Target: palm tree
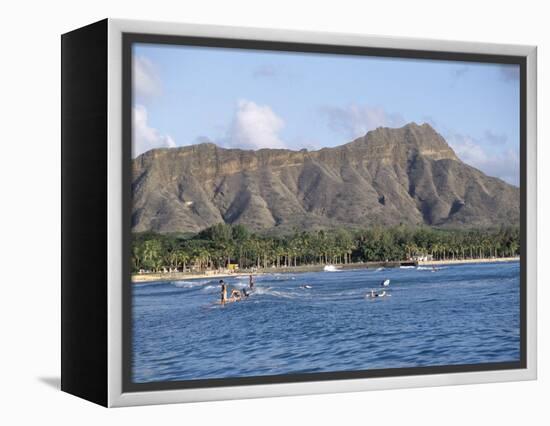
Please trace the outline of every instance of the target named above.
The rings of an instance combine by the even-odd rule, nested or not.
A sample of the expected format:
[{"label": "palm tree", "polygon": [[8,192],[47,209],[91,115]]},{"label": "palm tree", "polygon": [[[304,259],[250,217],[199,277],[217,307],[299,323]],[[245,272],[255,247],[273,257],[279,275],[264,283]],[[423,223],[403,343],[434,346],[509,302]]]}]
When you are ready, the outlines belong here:
[{"label": "palm tree", "polygon": [[509,248],[510,254],[512,257],[515,256],[516,253],[519,247],[519,245],[517,242],[513,241],[512,240],[509,244]]},{"label": "palm tree", "polygon": [[413,243],[408,243],[405,245],[405,249],[407,252],[407,259],[411,259],[413,256],[414,254],[415,256],[418,249],[418,247]]},{"label": "palm tree", "polygon": [[[186,265],[190,258],[189,254],[184,250],[180,249],[176,251],[177,258],[177,262],[181,262],[182,266],[182,272],[185,272],[187,268]],[[176,263],[176,268],[178,267],[178,263]]]},{"label": "palm tree", "polygon": [[143,258],[152,268],[156,273],[162,266],[161,255],[162,249],[160,241],[156,240],[147,240],[144,245],[143,252]]},{"label": "palm tree", "polygon": [[140,245],[134,244],[132,248],[132,259],[134,267],[134,268],[137,272],[143,268],[142,261],[143,253],[142,246]]}]

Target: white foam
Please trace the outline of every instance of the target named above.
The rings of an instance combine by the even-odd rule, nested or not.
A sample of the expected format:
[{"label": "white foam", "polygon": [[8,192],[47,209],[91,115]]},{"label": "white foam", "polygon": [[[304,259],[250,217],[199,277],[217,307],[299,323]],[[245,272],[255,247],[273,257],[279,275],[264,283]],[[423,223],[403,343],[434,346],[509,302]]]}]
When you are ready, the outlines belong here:
[{"label": "white foam", "polygon": [[241,289],[249,286],[248,283],[242,282],[237,282],[229,284],[230,286]]},{"label": "white foam", "polygon": [[254,291],[251,294],[251,296],[257,296],[265,295],[284,298],[292,299],[298,297],[299,295],[295,293],[286,292],[284,291],[274,290],[270,287],[256,287]]},{"label": "white foam", "polygon": [[179,288],[193,288],[199,286],[204,286],[204,285],[209,283],[211,281],[175,281],[170,283],[173,285]]},{"label": "white foam", "polygon": [[[419,266],[415,269],[420,270],[430,270],[430,271],[434,269],[434,267],[430,266]],[[445,267],[435,267],[435,270],[445,269]]]}]

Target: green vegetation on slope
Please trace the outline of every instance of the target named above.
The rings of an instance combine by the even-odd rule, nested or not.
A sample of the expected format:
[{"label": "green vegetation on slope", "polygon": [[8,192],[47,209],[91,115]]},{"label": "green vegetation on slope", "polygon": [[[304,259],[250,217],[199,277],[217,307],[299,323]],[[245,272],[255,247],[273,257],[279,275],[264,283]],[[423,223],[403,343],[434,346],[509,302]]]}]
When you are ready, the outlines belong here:
[{"label": "green vegetation on slope", "polygon": [[235,262],[240,268],[259,267],[282,267],[318,264],[344,264],[353,262],[406,260],[418,256],[432,256],[435,260],[481,258],[515,256],[519,254],[520,246],[519,228],[515,227],[504,227],[492,229],[458,230],[400,226],[385,228],[377,227],[352,231],[342,228],[329,231],[318,231],[310,232],[295,230],[291,235],[276,237],[252,233],[243,225],[217,224],[195,235],[139,233],[133,235],[132,250],[132,269],[136,272],[140,270],[159,271],[166,269],[186,270],[190,268],[200,271],[223,267]]}]

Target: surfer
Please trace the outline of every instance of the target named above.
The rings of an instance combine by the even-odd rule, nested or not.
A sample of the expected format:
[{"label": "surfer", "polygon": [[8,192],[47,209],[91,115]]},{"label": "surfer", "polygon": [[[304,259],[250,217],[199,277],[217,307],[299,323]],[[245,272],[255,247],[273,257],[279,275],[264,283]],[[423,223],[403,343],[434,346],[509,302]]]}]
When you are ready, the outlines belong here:
[{"label": "surfer", "polygon": [[230,300],[234,301],[238,301],[241,300],[241,296],[242,298],[240,291],[236,289],[232,289],[230,296]]},{"label": "surfer", "polygon": [[221,287],[221,304],[223,305],[226,303],[227,299],[227,287],[226,283],[222,280],[220,280],[219,283]]},{"label": "surfer", "polygon": [[249,288],[252,290],[253,289],[255,284],[254,281],[254,279],[252,273],[249,277]]},{"label": "surfer", "polygon": [[220,304],[224,305],[229,302],[234,302],[242,300],[243,297],[248,297],[249,295],[243,288],[243,295],[239,290],[235,289],[232,289],[229,298],[227,296],[227,292],[228,288],[226,283],[222,280],[220,280],[219,283],[221,287],[221,299]]},{"label": "surfer", "polygon": [[389,296],[386,292],[385,290],[384,290],[380,292],[375,292],[374,289],[370,289],[370,294],[367,293],[366,297],[373,298],[380,298],[384,297]]}]

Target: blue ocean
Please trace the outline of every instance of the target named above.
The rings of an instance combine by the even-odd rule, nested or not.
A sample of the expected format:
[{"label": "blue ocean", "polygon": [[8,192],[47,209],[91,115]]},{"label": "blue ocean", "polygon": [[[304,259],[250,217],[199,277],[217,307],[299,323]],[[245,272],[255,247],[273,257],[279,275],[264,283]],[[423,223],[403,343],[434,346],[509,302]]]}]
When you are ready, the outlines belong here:
[{"label": "blue ocean", "polygon": [[[133,365],[133,381],[137,383],[149,382],[358,370],[518,361],[520,357],[520,262],[508,262],[441,266],[435,272],[429,267],[362,269],[329,272],[268,274],[255,277],[256,289],[246,300],[221,306],[219,278],[132,285]],[[242,289],[248,285],[248,275],[224,278],[231,288]],[[367,298],[371,291],[382,292],[380,285],[383,280],[390,280],[385,297]]]}]

